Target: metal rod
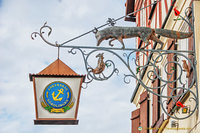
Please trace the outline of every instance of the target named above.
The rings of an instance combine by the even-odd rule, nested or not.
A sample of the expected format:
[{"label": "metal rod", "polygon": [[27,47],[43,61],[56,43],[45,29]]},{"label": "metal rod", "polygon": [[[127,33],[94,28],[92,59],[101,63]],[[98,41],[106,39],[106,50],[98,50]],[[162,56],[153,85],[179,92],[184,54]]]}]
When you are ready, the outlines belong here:
[{"label": "metal rod", "polygon": [[165,52],[178,53],[176,52],[185,53],[189,53],[193,54],[194,52],[195,51],[180,50],[162,50],[148,49],[143,49],[129,48],[121,49],[123,48],[113,48],[107,47],[109,48],[102,47],[98,47],[84,46],[80,46],[68,45],[66,46],[60,46],[58,47],[67,48],[76,48],[89,49],[104,50],[113,50],[128,51],[134,51],[138,52],[143,51],[158,52]]},{"label": "metal rod", "polygon": [[[64,42],[60,44],[60,46],[64,46],[63,45],[77,39],[88,34],[92,32],[94,32],[94,30],[97,30],[110,24],[111,23],[108,23],[104,24],[100,26],[96,27],[93,29],[89,31],[78,36]],[[146,8],[150,7],[150,6],[155,4],[161,1],[162,0],[156,0],[158,1],[153,1],[155,2],[147,6],[137,10],[133,12],[118,18],[114,19],[113,22],[116,22],[126,17],[134,14]]]},{"label": "metal rod", "polygon": [[60,47],[58,47],[58,58],[59,60],[60,52]]}]

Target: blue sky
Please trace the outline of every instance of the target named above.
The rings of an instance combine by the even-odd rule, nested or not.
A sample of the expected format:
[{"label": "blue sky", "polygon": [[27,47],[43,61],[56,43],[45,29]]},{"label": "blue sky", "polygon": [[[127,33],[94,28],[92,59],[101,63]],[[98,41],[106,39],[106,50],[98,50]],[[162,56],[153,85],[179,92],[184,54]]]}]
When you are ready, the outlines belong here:
[{"label": "blue sky", "polygon": [[[61,0],[7,0],[0,0],[0,62],[0,133],[6,133],[10,132],[15,133],[49,133],[53,132],[84,133],[88,133],[92,132],[99,133],[124,133],[131,132],[131,125],[130,121],[131,113],[136,107],[130,103],[130,99],[135,87],[134,81],[128,85],[123,82],[123,75],[128,73],[128,71],[118,59],[114,57],[112,58],[115,62],[120,71],[119,76],[115,75],[110,79],[106,81],[100,82],[95,81],[90,84],[88,88],[82,91],[78,117],[79,121],[79,126],[36,126],[32,124],[35,117],[33,90],[32,82],[29,81],[28,73],[38,73],[57,58],[57,49],[47,45],[39,38],[33,41],[30,36],[32,32],[39,31],[39,28],[47,21],[49,25],[54,29],[49,40],[61,42],[65,41],[85,32],[106,22],[107,18],[116,18],[125,14],[125,0],[115,1],[117,0],[103,0],[99,1],[89,0],[75,0],[71,1]],[[81,74],[85,74],[84,64],[83,63],[80,54],[74,55],[68,54],[68,49],[61,49],[60,59],[64,62],[78,73]],[[70,45],[89,46],[96,46],[96,39],[92,33],[70,43]],[[126,47],[135,47],[135,39],[132,39],[125,41]],[[123,26],[134,26],[134,24],[122,20],[116,24],[118,25]],[[108,46],[108,42],[105,41],[101,46]],[[115,41],[116,46],[122,47]]]}]

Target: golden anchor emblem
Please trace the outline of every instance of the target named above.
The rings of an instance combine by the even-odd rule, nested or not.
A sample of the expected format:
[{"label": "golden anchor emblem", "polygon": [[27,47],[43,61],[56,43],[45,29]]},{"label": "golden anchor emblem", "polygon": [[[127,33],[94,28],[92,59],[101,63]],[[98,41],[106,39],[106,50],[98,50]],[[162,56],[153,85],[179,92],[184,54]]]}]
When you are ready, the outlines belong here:
[{"label": "golden anchor emblem", "polygon": [[63,91],[63,89],[58,90],[59,93],[55,96],[55,92],[52,93],[53,100],[56,101],[60,101],[64,98],[58,98],[60,94],[64,94]]}]

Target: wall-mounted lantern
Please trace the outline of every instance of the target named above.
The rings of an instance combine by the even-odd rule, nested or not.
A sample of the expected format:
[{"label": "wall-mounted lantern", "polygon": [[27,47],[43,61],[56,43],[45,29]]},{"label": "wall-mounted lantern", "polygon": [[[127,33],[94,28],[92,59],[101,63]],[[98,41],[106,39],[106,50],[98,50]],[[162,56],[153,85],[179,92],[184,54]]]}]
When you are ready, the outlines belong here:
[{"label": "wall-mounted lantern", "polygon": [[78,112],[79,101],[80,97],[81,89],[82,82],[84,81],[85,77],[84,75],[79,75],[76,73],[59,59],[56,60],[56,61],[51,64],[43,70],[37,74],[30,74],[30,81],[33,81],[34,94],[35,102],[36,120],[34,120],[34,124],[57,124],[74,125],[78,124],[77,116]]}]

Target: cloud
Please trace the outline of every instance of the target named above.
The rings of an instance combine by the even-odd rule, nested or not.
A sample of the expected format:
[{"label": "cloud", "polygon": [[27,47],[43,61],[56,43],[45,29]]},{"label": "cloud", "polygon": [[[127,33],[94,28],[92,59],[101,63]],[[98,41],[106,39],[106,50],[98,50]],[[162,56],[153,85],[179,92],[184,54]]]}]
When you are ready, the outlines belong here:
[{"label": "cloud", "polygon": [[[38,37],[33,41],[30,36],[32,32],[39,31],[39,28],[47,21],[50,26],[52,26],[53,30],[51,35],[48,39],[53,42],[63,42],[105,23],[108,17],[112,17],[116,18],[125,14],[124,1],[104,0],[100,1],[88,0],[59,1],[55,0],[42,0],[44,1],[37,0],[33,1],[29,0],[5,0],[0,2],[0,47],[1,45],[0,54],[0,86],[0,133],[6,133],[10,132],[15,133],[41,133],[62,132],[67,131],[70,133],[86,133],[90,132],[101,133],[103,132],[110,133],[114,132],[119,133],[130,132],[130,116],[131,112],[135,107],[129,102],[134,88],[134,84],[127,85],[123,83],[123,77],[124,67],[117,58],[112,59],[118,63],[117,67],[120,67],[120,76],[114,74],[112,78],[106,81],[99,82],[97,81],[92,82],[87,89],[82,91],[78,117],[79,121],[79,126],[33,126],[33,119],[35,119],[35,114],[32,82],[29,81],[28,73],[37,73],[43,69],[57,58],[57,49],[47,45]],[[63,48],[61,51],[61,59],[68,65],[77,72],[83,74],[85,73],[84,63],[82,61],[80,54],[74,55],[68,54],[68,49]],[[96,46],[96,41],[93,33],[92,33],[65,45],[76,45],[83,46],[87,45],[92,46]],[[123,20],[116,24],[119,25],[134,25],[131,23],[123,22]],[[135,41],[131,40],[127,47],[133,47]],[[101,46],[108,46],[106,40]],[[97,62],[96,58],[93,62]],[[120,45],[115,45],[120,47]]]}]

